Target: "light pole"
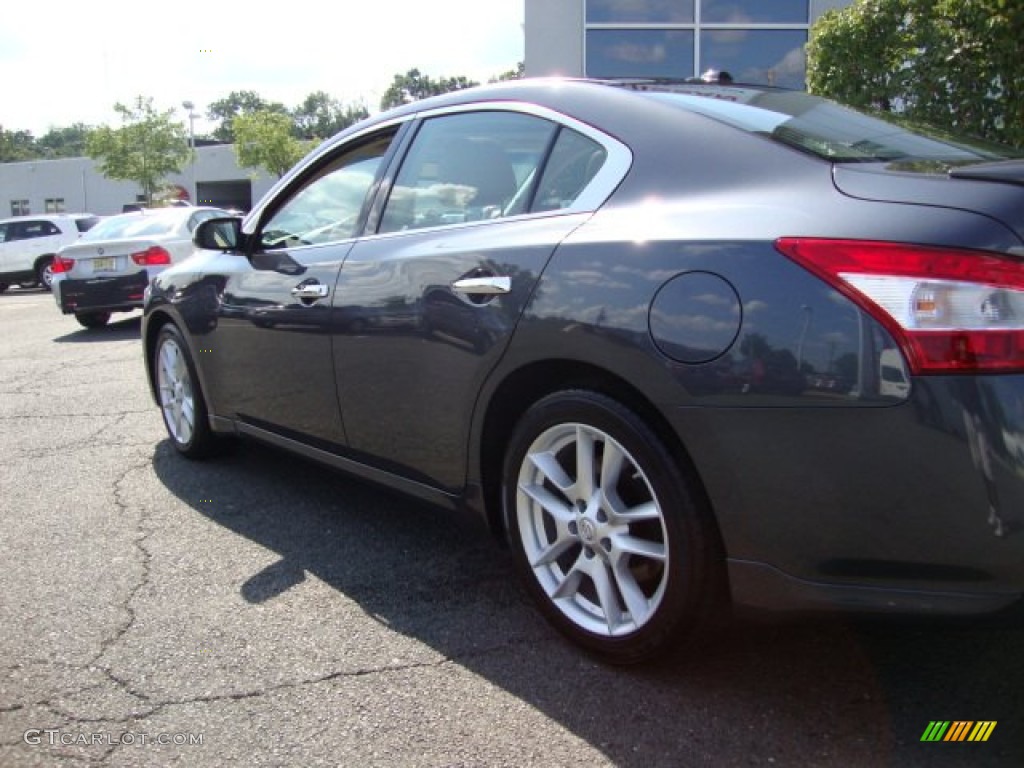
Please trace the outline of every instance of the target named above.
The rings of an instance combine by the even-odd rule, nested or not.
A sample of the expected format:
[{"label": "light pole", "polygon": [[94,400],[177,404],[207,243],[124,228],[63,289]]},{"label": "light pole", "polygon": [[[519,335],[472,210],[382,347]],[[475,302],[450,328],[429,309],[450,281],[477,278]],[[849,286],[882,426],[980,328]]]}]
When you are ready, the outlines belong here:
[{"label": "light pole", "polygon": [[802,305],[800,310],[804,313],[804,319],[797,345],[797,369],[799,373],[803,363],[803,353],[806,336],[812,320],[813,314],[813,308],[807,305]]},{"label": "light pole", "polygon": [[194,123],[196,115],[193,111],[195,104],[191,101],[187,100],[181,103],[183,107],[187,112],[187,116],[189,120],[189,138],[190,160],[190,171],[191,187],[190,191],[191,201],[193,205],[198,205],[198,198],[196,178],[196,167]]}]

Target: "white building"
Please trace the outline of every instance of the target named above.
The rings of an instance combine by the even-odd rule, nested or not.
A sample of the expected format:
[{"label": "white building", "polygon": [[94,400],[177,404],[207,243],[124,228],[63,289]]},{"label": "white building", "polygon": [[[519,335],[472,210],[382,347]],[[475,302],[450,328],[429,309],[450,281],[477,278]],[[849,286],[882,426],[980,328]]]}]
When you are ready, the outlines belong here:
[{"label": "white building", "polygon": [[[104,215],[123,212],[125,206],[139,203],[142,192],[136,183],[110,180],[104,177],[98,168],[97,162],[89,158],[65,158],[0,164],[0,217],[51,212],[88,212]],[[195,165],[186,165],[181,174],[171,174],[166,180],[187,192],[188,199],[200,204],[248,210],[277,180],[261,171],[255,172],[238,166],[232,145],[196,146]]]},{"label": "white building", "polygon": [[853,0],[525,0],[525,71],[527,76],[551,75],[605,77],[678,78],[696,77],[710,69],[728,72],[736,82],[756,82],[803,89],[806,69],[804,50],[810,25],[826,10],[850,5]]}]

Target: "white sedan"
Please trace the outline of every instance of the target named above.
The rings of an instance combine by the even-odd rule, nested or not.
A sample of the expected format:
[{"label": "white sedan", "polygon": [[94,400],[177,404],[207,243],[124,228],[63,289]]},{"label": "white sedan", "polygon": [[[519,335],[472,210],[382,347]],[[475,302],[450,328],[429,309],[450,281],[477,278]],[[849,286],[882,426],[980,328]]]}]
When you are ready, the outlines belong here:
[{"label": "white sedan", "polygon": [[113,312],[130,311],[142,306],[145,288],[154,277],[172,264],[183,260],[193,253],[192,233],[203,220],[231,215],[221,209],[202,207],[148,209],[110,217],[101,221],[73,244],[60,248],[53,262],[53,294],[57,305],[64,314],[74,314],[79,323],[87,329],[105,326]]}]

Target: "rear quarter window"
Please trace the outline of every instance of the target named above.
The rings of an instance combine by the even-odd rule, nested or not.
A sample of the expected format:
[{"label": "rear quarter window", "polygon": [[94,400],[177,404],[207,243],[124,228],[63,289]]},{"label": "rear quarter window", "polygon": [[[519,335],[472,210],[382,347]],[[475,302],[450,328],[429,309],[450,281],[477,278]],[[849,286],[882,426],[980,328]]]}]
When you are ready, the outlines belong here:
[{"label": "rear quarter window", "polygon": [[99,217],[92,216],[94,217],[79,218],[75,220],[75,225],[79,233],[87,232],[99,222]]}]

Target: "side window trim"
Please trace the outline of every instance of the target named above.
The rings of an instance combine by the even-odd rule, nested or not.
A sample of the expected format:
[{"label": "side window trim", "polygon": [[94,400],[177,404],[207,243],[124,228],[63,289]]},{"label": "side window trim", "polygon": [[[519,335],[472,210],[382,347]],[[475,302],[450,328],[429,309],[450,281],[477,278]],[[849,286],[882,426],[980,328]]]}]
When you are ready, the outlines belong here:
[{"label": "side window trim", "polygon": [[533,173],[533,177],[523,203],[522,212],[514,215],[526,215],[532,213],[537,193],[555,147],[565,128],[561,123],[556,123],[557,127],[553,132],[536,168]]},{"label": "side window trim", "polygon": [[359,235],[365,237],[376,233],[384,208],[396,179],[399,170],[423,122],[418,115],[414,115],[402,124],[381,164],[381,172],[375,182],[369,200],[368,212]]}]

